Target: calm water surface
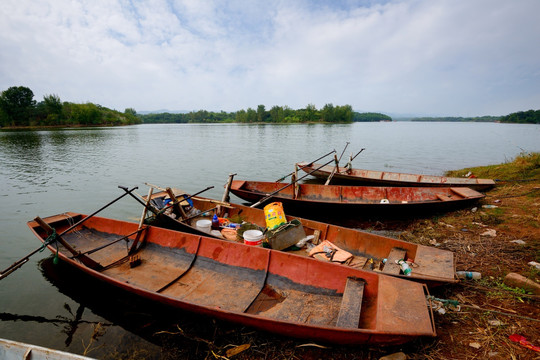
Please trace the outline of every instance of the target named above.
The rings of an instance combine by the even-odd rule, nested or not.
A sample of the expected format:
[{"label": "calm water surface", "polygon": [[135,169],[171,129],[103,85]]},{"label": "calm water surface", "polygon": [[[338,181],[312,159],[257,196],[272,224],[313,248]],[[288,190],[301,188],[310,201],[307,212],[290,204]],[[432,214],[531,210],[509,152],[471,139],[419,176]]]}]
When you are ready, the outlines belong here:
[{"label": "calm water surface", "polygon": [[[43,217],[68,211],[91,213],[122,193],[118,186],[140,186],[139,194],[147,193],[146,182],[162,186],[175,186],[190,192],[196,192],[208,186],[216,186],[206,196],[220,198],[229,173],[237,173],[236,179],[266,180],[272,181],[292,171],[295,162],[313,160],[335,148],[340,155],[346,142],[351,142],[344,156],[366,149],[352,164],[357,168],[441,175],[446,170],[499,163],[511,160],[521,152],[540,151],[540,126],[485,123],[428,123],[394,122],[390,123],[359,123],[348,125],[211,125],[189,124],[145,125],[114,128],[101,128],[36,131],[0,131],[0,269],[4,269],[39,246],[25,223],[38,215]],[[0,282],[0,337],[80,353],[89,345],[97,323],[104,324],[98,340],[90,346],[90,355],[101,359],[116,356],[158,358],[162,355],[160,344],[144,330],[151,322],[161,321],[148,304],[140,306],[131,299],[124,299],[119,295],[110,296],[111,289],[101,287],[84,278],[75,276],[67,269],[52,265],[48,251],[34,255],[26,265]],[[99,215],[136,221],[141,211],[140,205],[128,197]],[[193,327],[198,321],[191,319]],[[233,196],[231,201],[241,201]]]}]

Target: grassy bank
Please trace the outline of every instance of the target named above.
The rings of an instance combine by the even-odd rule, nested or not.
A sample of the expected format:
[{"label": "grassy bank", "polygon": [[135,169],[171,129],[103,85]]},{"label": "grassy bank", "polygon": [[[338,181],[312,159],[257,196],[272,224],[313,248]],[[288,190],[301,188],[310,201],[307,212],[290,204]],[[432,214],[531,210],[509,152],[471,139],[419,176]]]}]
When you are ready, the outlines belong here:
[{"label": "grassy bank", "polygon": [[425,220],[414,221],[405,226],[400,236],[409,241],[430,245],[453,251],[456,258],[456,269],[480,272],[483,279],[464,281],[456,285],[433,290],[432,294],[440,298],[457,300],[461,305],[461,312],[448,311],[445,315],[436,314],[438,337],[434,342],[416,348],[411,346],[408,353],[412,358],[427,359],[538,359],[538,353],[510,341],[509,336],[516,333],[524,336],[534,344],[540,345],[540,317],[539,296],[534,296],[522,289],[509,287],[503,281],[505,276],[512,271],[539,283],[540,272],[527,263],[531,261],[540,262],[540,153],[522,154],[512,161],[502,164],[472,168],[447,172],[451,176],[462,176],[470,172],[478,177],[498,179],[496,188],[489,191],[476,209],[468,209]]}]

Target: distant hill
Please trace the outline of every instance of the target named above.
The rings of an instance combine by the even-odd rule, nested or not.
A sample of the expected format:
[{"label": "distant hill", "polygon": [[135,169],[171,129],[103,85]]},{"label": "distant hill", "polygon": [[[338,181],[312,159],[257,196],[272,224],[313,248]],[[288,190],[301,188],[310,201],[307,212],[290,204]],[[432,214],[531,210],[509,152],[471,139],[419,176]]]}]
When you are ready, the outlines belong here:
[{"label": "distant hill", "polygon": [[483,116],[479,117],[420,117],[412,118],[411,121],[439,122],[496,122],[501,120],[501,116]]},{"label": "distant hill", "polygon": [[143,111],[137,111],[137,113],[142,115],[153,114],[161,114],[165,113],[174,114],[183,114],[191,112],[188,110],[177,110],[159,109],[161,110]]}]

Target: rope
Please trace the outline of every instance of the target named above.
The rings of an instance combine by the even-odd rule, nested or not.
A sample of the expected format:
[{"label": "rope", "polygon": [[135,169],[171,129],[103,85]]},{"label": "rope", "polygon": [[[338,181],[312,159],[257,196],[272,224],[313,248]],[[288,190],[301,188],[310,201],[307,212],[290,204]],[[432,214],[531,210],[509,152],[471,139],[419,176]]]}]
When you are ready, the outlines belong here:
[{"label": "rope", "polygon": [[56,231],[53,227],[53,232],[46,238],[41,247],[39,251],[40,252],[41,252],[49,245],[55,241],[56,241],[57,235]]},{"label": "rope", "polygon": [[53,230],[51,234],[46,238],[38,252],[42,252],[46,247],[54,242],[55,242],[56,248],[56,252],[53,260],[53,264],[58,264],[59,260],[58,254],[59,256],[58,242],[56,241],[57,237],[56,229],[53,228]]},{"label": "rope", "polygon": [[[63,213],[63,214],[66,218],[68,222],[69,227],[71,227],[75,224],[75,220],[72,216],[67,213]],[[82,234],[77,229],[73,229],[71,232],[79,236],[80,237],[82,237]]]},{"label": "rope", "polygon": [[444,299],[440,299],[435,297],[431,295],[430,295],[425,298],[432,301],[431,302],[431,308],[443,315],[445,314],[446,310],[447,309],[458,312],[461,310],[461,306],[457,300]]}]

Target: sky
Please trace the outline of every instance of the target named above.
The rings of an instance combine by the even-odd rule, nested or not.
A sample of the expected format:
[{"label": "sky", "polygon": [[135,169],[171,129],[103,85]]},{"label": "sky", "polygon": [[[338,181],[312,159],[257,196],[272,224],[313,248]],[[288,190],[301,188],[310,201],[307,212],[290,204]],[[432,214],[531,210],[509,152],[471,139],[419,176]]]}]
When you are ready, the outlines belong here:
[{"label": "sky", "polygon": [[62,101],[81,103],[90,102],[121,111],[130,107],[138,111],[235,111],[264,105],[267,110],[276,105],[299,109],[311,104],[320,109],[326,104],[347,105],[360,112],[380,112],[397,116],[469,116],[500,115],[540,108],[540,0],[327,0],[282,0],[230,0],[226,1],[182,0],[2,0],[0,7],[0,92],[17,85],[32,89],[37,102],[47,95],[58,95]]}]

